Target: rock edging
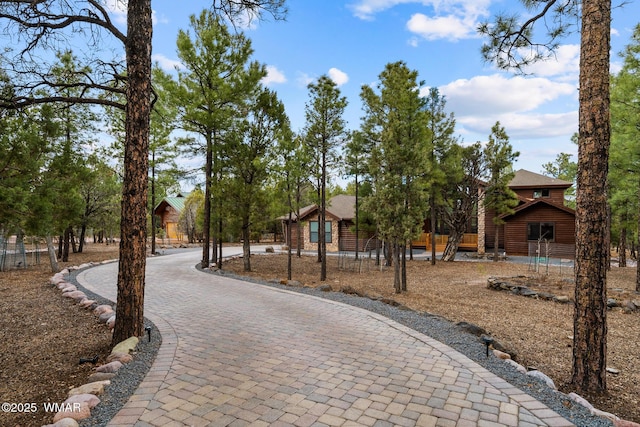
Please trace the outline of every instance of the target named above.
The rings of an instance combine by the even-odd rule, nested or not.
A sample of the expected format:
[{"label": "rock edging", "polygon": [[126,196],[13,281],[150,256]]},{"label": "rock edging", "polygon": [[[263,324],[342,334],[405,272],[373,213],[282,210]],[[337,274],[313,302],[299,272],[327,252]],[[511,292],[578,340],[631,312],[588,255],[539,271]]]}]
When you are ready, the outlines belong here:
[{"label": "rock edging", "polygon": [[[68,398],[59,406],[59,410],[54,416],[52,424],[47,424],[42,427],[79,427],[78,422],[91,417],[91,410],[101,403],[100,396],[111,383],[111,379],[115,377],[119,369],[134,360],[130,353],[134,351],[139,341],[139,337],[131,337],[114,346],[105,364],[97,366],[94,373],[89,377],[87,382],[69,390],[67,394]],[[82,264],[82,265],[63,270],[50,278],[50,284],[60,289],[62,298],[69,298],[74,300],[80,308],[92,310],[100,323],[104,323],[111,331],[115,323],[115,312],[111,304],[100,304],[95,300],[91,299],[68,280],[69,275],[72,270],[77,270],[93,266],[95,264]]]}]

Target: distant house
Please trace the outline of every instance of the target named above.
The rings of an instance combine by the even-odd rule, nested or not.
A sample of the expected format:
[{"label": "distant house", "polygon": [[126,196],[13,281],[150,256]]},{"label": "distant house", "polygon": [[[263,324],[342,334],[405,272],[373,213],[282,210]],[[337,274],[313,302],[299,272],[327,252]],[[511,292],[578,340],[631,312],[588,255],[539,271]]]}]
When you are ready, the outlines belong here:
[{"label": "distant house", "polygon": [[[550,256],[566,258],[573,258],[575,241],[575,211],[564,205],[564,195],[566,190],[571,187],[572,183],[521,169],[517,171],[508,186],[517,194],[519,202],[513,214],[500,217],[506,223],[499,226],[499,249],[509,255],[525,256],[534,254],[540,249],[543,253],[547,248],[551,252]],[[481,254],[494,249],[496,226],[493,221],[494,210],[485,209],[481,202],[477,216],[472,218],[468,225],[459,249],[464,250],[476,251]],[[448,228],[439,220],[436,231],[436,251],[443,251],[448,237]],[[413,242],[414,247],[423,247],[430,250],[431,240],[429,225],[427,221],[423,235]]]},{"label": "distant house", "polygon": [[[374,243],[371,234],[360,233],[360,239],[356,239],[354,228],[355,224],[355,196],[345,195],[339,195],[331,198],[327,203],[325,214],[325,239],[327,251],[331,252],[346,251],[355,251],[357,241],[360,251],[371,248]],[[297,249],[298,222],[300,226],[301,242],[301,250],[317,250],[319,238],[318,221],[319,207],[316,203],[300,209],[300,219],[294,213],[292,214],[291,239],[293,249]],[[287,242],[287,231],[288,215],[279,218],[282,222],[285,235],[285,242]]]},{"label": "distant house", "polygon": [[[509,186],[517,194],[519,202],[513,214],[501,216],[505,223],[499,226],[499,249],[509,255],[527,256],[536,254],[539,249],[543,254],[549,248],[549,256],[564,258],[573,258],[575,250],[575,211],[564,204],[564,192],[572,186],[571,182],[564,181],[521,169],[517,171]],[[328,251],[354,251],[356,243],[354,230],[355,214],[355,196],[339,195],[330,199],[326,212],[326,226],[325,233]],[[470,220],[459,249],[477,252],[483,254],[493,250],[496,228],[493,221],[494,211],[485,208],[481,203],[477,210],[477,215]],[[314,204],[300,209],[301,249],[316,250],[318,241],[318,206]],[[437,221],[436,236],[436,249],[439,253],[444,250],[448,236],[448,230],[443,221]],[[420,237],[412,242],[413,247],[431,249],[430,221],[426,220],[424,231]],[[371,233],[358,239],[359,250],[372,249],[376,243]],[[292,248],[297,248],[297,227],[298,219],[294,213],[292,220]],[[288,217],[281,217],[286,242],[286,237]]]},{"label": "distant house", "polygon": [[166,197],[159,203],[157,205],[153,211],[154,216],[159,217],[159,224],[165,233],[165,237],[171,240],[184,240],[185,238],[184,234],[180,231],[178,226],[180,214],[184,209],[186,198],[183,194],[179,194],[174,197]]},{"label": "distant house", "polygon": [[[509,255],[534,255],[538,247],[539,242],[543,251],[547,243],[551,244],[553,253],[549,256],[568,258],[573,258],[575,254],[575,212],[572,208],[565,206],[565,191],[572,186],[570,182],[542,175],[521,169],[517,171],[509,186],[518,196],[519,202],[513,214],[501,216],[506,224],[500,226],[499,237],[500,247]],[[484,234],[487,249],[493,249],[496,227],[493,222],[494,212],[487,210],[485,214],[485,227]]]}]

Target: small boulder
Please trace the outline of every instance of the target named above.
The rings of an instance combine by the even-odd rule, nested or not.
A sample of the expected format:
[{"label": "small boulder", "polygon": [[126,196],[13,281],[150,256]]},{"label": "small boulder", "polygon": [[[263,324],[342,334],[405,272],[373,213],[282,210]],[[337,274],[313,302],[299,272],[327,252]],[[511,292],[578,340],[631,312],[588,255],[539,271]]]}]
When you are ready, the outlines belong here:
[{"label": "small boulder", "polygon": [[112,353],[123,353],[127,354],[133,350],[137,345],[139,341],[138,337],[131,337],[119,343],[112,349]]},{"label": "small boulder", "polygon": [[493,350],[494,355],[500,359],[505,360],[510,360],[511,358],[511,356],[509,354],[496,349]]},{"label": "small boulder", "polygon": [[332,290],[332,289],[331,285],[327,284],[318,285],[316,289],[320,290],[318,291],[327,292],[331,292]]},{"label": "small boulder", "polygon": [[107,320],[106,324],[109,329],[114,329],[116,317],[116,315],[114,314]]},{"label": "small boulder", "polygon": [[70,397],[74,395],[83,394],[88,394],[99,395],[103,393],[104,387],[110,384],[110,380],[104,380],[102,381],[98,381],[89,383],[72,389],[68,392],[68,396]]},{"label": "small boulder", "polygon": [[97,306],[94,310],[95,315],[99,315],[107,311],[113,311],[113,309],[110,305],[106,304],[102,305]]},{"label": "small boulder", "polygon": [[91,307],[97,301],[90,299],[86,299],[82,301],[79,304],[81,307],[86,309],[87,308]]},{"label": "small boulder", "polygon": [[594,408],[593,405],[584,398],[581,396],[573,392],[572,392],[567,395],[570,399],[586,408],[590,411]]},{"label": "small boulder", "polygon": [[638,310],[638,306],[632,301],[628,300],[623,303],[624,312],[626,313],[630,313],[634,312]]},{"label": "small boulder", "polygon": [[106,361],[107,363],[115,361],[118,361],[124,364],[130,363],[133,359],[133,358],[130,354],[126,353],[117,352],[113,352],[107,357]]},{"label": "small boulder", "polygon": [[100,323],[106,323],[111,317],[115,315],[116,314],[112,311],[108,311],[103,313],[98,316],[98,319]]},{"label": "small boulder", "polygon": [[564,295],[559,295],[561,296],[556,296],[554,299],[555,302],[562,303],[569,303],[570,301],[569,297]]},{"label": "small boulder", "polygon": [[606,418],[612,421],[617,421],[621,419],[614,414],[600,410],[596,408],[592,408],[590,411],[592,415],[600,417]]},{"label": "small boulder", "polygon": [[96,368],[96,372],[107,373],[114,373],[118,371],[123,365],[120,361],[114,361],[108,363],[104,365],[102,365]]},{"label": "small boulder", "polygon": [[527,375],[539,379],[544,382],[547,386],[553,390],[557,390],[557,388],[555,384],[552,379],[542,372],[537,370],[532,370],[527,372]]},{"label": "small boulder", "polygon": [[53,424],[49,424],[42,427],[79,427],[78,423],[75,419],[71,418],[64,418],[60,420]]},{"label": "small boulder", "polygon": [[523,374],[525,374],[527,373],[527,369],[523,366],[511,359],[505,359],[504,361],[508,364],[512,366],[519,372]]},{"label": "small boulder", "polygon": [[612,308],[616,308],[621,306],[621,305],[616,299],[612,298],[608,298],[607,301],[607,307],[611,309]]},{"label": "small boulder", "polygon": [[65,400],[65,404],[69,403],[73,404],[74,403],[87,403],[90,409],[92,409],[100,403],[100,399],[96,396],[91,394],[81,394],[77,395],[74,395]]},{"label": "small boulder", "polygon": [[265,252],[268,253],[273,253],[275,252],[273,247],[272,246],[268,246],[265,248]]},{"label": "small boulder", "polygon": [[85,402],[79,403],[70,404],[68,410],[59,411],[53,418],[54,423],[61,420],[65,418],[71,418],[77,420],[82,420],[90,417],[91,415],[89,405]]},{"label": "small boulder", "polygon": [[87,296],[84,292],[75,290],[77,291],[74,291],[63,293],[63,297],[70,298],[78,302],[83,299],[86,299]]},{"label": "small boulder", "polygon": [[640,427],[640,424],[630,421],[619,419],[618,420],[614,420],[613,423],[614,427]]},{"label": "small boulder", "polygon": [[111,380],[112,378],[116,376],[116,374],[114,373],[101,372],[98,372],[91,374],[88,379],[89,382],[94,382],[107,380]]},{"label": "small boulder", "polygon": [[62,289],[63,294],[69,292],[76,291],[77,289],[76,285],[68,284],[69,285],[63,288]]}]

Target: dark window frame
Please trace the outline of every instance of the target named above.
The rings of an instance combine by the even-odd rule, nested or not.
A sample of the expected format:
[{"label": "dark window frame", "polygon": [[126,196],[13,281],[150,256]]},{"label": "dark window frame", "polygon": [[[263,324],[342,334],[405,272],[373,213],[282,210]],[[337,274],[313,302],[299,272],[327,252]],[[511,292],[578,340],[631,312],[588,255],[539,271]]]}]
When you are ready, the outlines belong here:
[{"label": "dark window frame", "polygon": [[527,241],[537,241],[541,238],[539,237],[544,235],[543,240],[547,240],[552,242],[555,241],[555,229],[556,227],[554,222],[527,222]]},{"label": "dark window frame", "polygon": [[[309,224],[310,239],[310,243],[319,243],[319,236],[318,231],[319,225],[319,221],[310,221]],[[332,221],[328,220],[325,223],[325,243],[332,243]],[[315,232],[313,229],[313,224],[315,224]]]},{"label": "dark window frame", "polygon": [[533,192],[533,197],[534,199],[541,198],[549,198],[550,196],[550,189],[546,188],[542,188],[538,189],[535,189]]}]

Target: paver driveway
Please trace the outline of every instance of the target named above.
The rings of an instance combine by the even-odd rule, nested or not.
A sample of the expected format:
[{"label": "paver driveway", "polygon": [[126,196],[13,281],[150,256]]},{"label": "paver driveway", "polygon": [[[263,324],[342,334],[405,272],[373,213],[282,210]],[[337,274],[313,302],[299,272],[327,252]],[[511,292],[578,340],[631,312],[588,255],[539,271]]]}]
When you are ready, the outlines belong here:
[{"label": "paver driveway", "polygon": [[[149,259],[146,284],[145,315],[159,327],[164,341],[148,375],[123,409],[111,421],[110,426],[270,426],[499,426],[568,426],[572,424],[544,405],[445,345],[374,313],[327,300],[198,272],[194,266],[199,260],[199,251],[188,252]],[[116,263],[84,270],[77,278],[84,287],[115,301],[117,268]]]}]

